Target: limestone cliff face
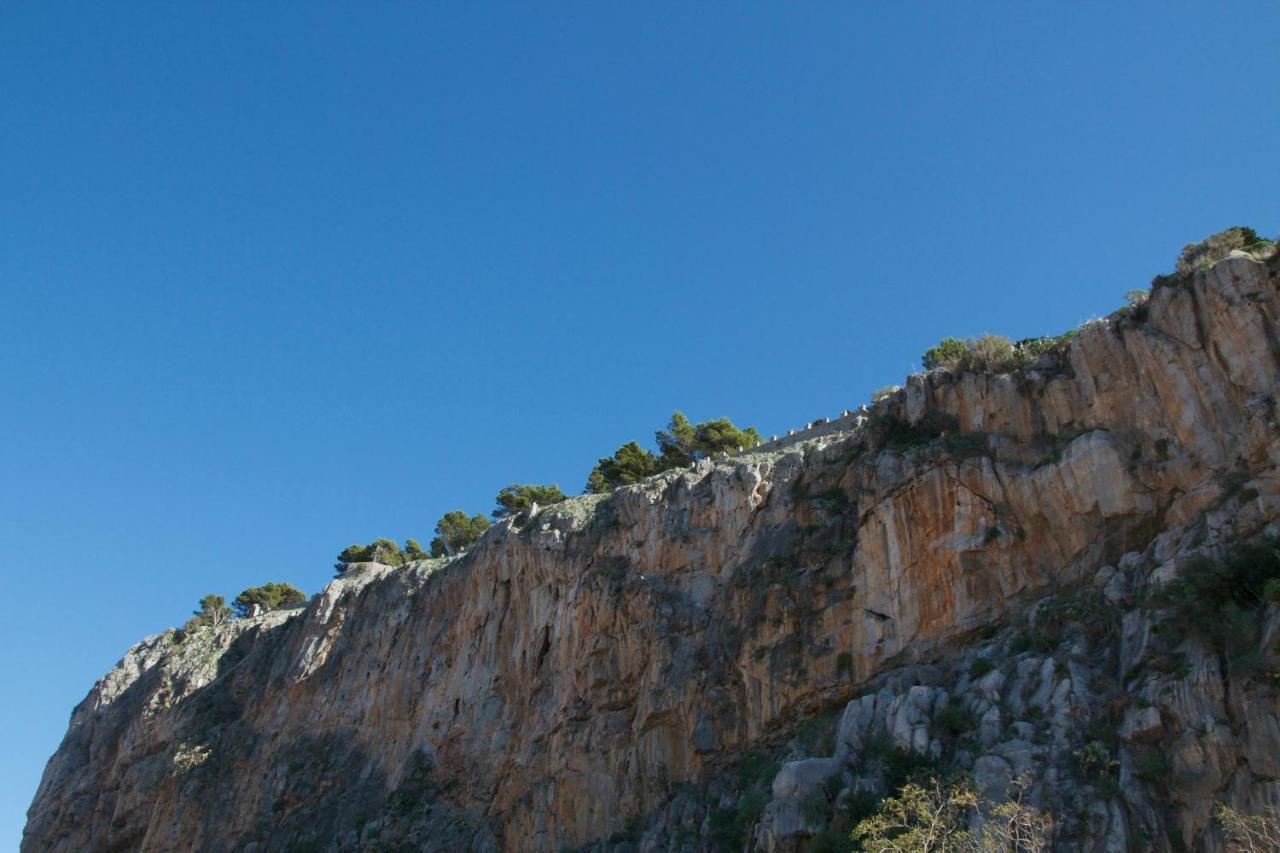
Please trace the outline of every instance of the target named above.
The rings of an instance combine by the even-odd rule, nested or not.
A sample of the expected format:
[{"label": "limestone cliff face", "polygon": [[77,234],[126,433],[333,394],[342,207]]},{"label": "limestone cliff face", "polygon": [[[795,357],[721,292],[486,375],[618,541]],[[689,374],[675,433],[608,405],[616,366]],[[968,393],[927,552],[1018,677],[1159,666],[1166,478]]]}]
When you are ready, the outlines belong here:
[{"label": "limestone cliff face", "polygon": [[[334,581],[307,606],[178,637],[173,631],[141,642],[77,706],[31,806],[23,850],[552,850],[601,842],[629,825],[668,813],[682,783],[704,785],[749,749],[776,742],[803,720],[856,699],[877,674],[948,655],[978,630],[1020,614],[1028,603],[1131,555],[1129,573],[1172,571],[1183,554],[1257,532],[1280,519],[1276,394],[1280,384],[1277,265],[1238,255],[1153,293],[1141,317],[1116,317],[1085,326],[1060,356],[1047,356],[1014,375],[924,373],[890,398],[816,433],[666,474],[602,497],[582,497],[498,525],[462,557],[394,569],[366,563]],[[1209,791],[1221,795],[1246,749],[1227,727]],[[1183,834],[1189,842],[1207,830],[1208,812],[1188,804]],[[1082,847],[1116,843],[1105,814]],[[747,843],[776,850],[786,845],[762,831]]]}]

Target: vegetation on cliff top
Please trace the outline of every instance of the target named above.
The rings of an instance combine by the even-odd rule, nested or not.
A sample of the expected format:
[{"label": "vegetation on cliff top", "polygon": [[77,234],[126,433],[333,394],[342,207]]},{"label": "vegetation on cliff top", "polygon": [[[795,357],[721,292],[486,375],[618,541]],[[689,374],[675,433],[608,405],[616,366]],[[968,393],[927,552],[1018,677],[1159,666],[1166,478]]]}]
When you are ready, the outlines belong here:
[{"label": "vegetation on cliff top", "polygon": [[[693,424],[681,411],[675,411],[665,429],[655,432],[656,453],[633,441],[626,442],[611,455],[598,460],[587,481],[585,493],[601,494],[703,458],[750,449],[762,441],[755,427],[739,428],[726,417]],[[1015,340],[989,333],[966,339],[947,337],[924,353],[922,361],[925,370],[943,369],[955,372],[1010,373],[1029,367],[1043,356],[1062,358],[1076,330],[1061,335]],[[382,537],[369,544],[351,544],[337,556],[335,568],[340,575],[351,564],[370,561],[396,567],[412,561],[455,555],[469,548],[491,524],[485,516],[458,509],[446,513],[438,520],[428,549],[410,537],[403,546]],[[1154,284],[1180,278],[1211,265],[1240,249],[1266,258],[1274,254],[1274,243],[1246,227],[1232,227],[1182,249],[1173,276],[1157,277]],[[491,516],[495,521],[520,514],[534,506],[545,507],[567,499],[558,485],[510,484],[498,493]],[[873,425],[880,431],[888,430],[888,445],[913,444],[954,430],[928,427],[918,436],[911,426],[879,418]],[[288,595],[291,603],[302,593],[285,583],[291,593],[282,593],[269,585],[244,592],[236,601],[237,612],[244,612],[255,603],[273,607],[276,594]],[[1130,304],[1116,312],[1121,316],[1143,318],[1148,291],[1132,291],[1125,295]],[[206,625],[220,619],[226,600],[198,611],[196,618]],[[891,395],[896,388],[878,390],[876,400]]]},{"label": "vegetation on cliff top", "polygon": [[501,519],[518,514],[531,508],[534,504],[543,507],[561,502],[567,497],[555,483],[549,486],[521,484],[512,484],[501,490],[496,497],[497,507],[490,513],[494,519]]},{"label": "vegetation on cliff top", "polygon": [[306,600],[306,595],[288,582],[270,582],[261,586],[251,587],[241,592],[229,607],[223,595],[209,594],[202,597],[194,614],[183,626],[181,632],[185,634],[202,627],[216,627],[234,617],[243,618],[248,617],[256,606],[268,611],[302,605]]},{"label": "vegetation on cliff top", "polygon": [[[988,333],[965,339],[947,337],[923,354],[922,363],[925,370],[945,369],[954,372],[971,372],[997,374],[1016,372],[1029,366],[1040,357],[1045,355],[1061,357],[1078,330],[1071,330],[1062,335],[1023,339],[1015,342],[1004,336]],[[1172,283],[1183,280],[1193,272],[1206,269],[1229,256],[1232,251],[1245,251],[1257,258],[1269,258],[1275,251],[1275,241],[1260,237],[1253,228],[1235,226],[1214,234],[1204,240],[1185,246],[1177,260],[1174,274],[1157,276],[1152,285]],[[1124,295],[1128,303],[1112,315],[1118,319],[1129,318],[1145,319],[1144,306],[1149,295],[1147,290],[1131,290]]]},{"label": "vegetation on cliff top", "polygon": [[606,493],[619,486],[629,484],[670,469],[686,466],[699,459],[714,456],[720,453],[734,453],[754,447],[761,443],[761,437],[754,427],[740,428],[726,417],[693,424],[681,411],[675,411],[665,430],[656,431],[657,454],[643,448],[635,441],[630,441],[618,448],[612,456],[601,458],[589,476],[585,492],[590,493]]},{"label": "vegetation on cliff top", "polygon": [[232,606],[237,616],[247,617],[255,606],[268,611],[301,604],[306,601],[306,596],[301,590],[286,582],[270,582],[261,586],[248,588],[240,593],[232,602]]}]

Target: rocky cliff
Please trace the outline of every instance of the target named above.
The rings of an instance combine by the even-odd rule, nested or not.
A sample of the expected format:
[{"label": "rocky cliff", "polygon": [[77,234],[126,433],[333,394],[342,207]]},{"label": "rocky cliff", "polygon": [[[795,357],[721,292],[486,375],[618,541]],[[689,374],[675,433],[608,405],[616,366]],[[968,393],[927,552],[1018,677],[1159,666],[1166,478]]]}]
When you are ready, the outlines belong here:
[{"label": "rocky cliff", "polygon": [[[1009,375],[935,370],[835,425],[732,457],[704,461],[601,496],[582,497],[500,523],[463,556],[396,567],[357,565],[303,607],[191,632],[166,632],[137,644],[79,705],[31,805],[23,850],[315,850],[814,849],[848,833],[837,820],[853,796],[886,788],[886,764],[872,753],[943,763],[998,799],[1016,776],[1057,819],[1056,849],[1220,849],[1215,802],[1253,811],[1280,802],[1280,697],[1271,678],[1236,678],[1195,638],[1160,638],[1146,592],[1192,556],[1279,530],[1280,264],[1237,252],[1212,267],[1159,283],[1141,308],[1087,324],[1068,342]],[[1268,606],[1259,654],[1273,655],[1278,617]]]}]

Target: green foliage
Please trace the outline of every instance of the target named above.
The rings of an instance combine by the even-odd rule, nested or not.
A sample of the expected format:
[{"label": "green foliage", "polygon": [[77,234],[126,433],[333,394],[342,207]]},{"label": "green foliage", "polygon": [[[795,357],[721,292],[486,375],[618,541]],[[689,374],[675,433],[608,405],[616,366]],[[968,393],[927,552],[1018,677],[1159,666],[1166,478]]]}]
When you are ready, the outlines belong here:
[{"label": "green foliage", "polygon": [[965,341],[957,338],[947,337],[925,352],[922,358],[922,363],[925,370],[932,370],[938,368],[954,369],[966,355],[967,349]]},{"label": "green foliage", "polygon": [[[978,851],[1015,851],[1019,853],[1038,853],[1049,849],[1054,829],[1053,816],[1027,805],[1020,785],[1014,786],[1011,800],[997,804],[981,801],[978,792],[968,780],[954,780],[945,784],[933,777],[925,782],[912,782],[882,803],[876,812],[856,825],[851,835],[861,850],[885,853],[974,853]],[[969,819],[981,806],[986,819],[975,829]]]},{"label": "green foliage", "polygon": [[806,753],[812,756],[832,755],[835,751],[836,730],[840,713],[838,708],[808,718],[797,727],[795,738]]},{"label": "green foliage", "polygon": [[394,541],[383,538],[379,538],[369,545],[354,544],[349,546],[338,555],[335,567],[336,571],[340,574],[344,572],[349,564],[365,562],[374,562],[390,566],[398,566],[413,558],[408,556]]},{"label": "green foliage", "polygon": [[1241,814],[1219,802],[1215,816],[1222,825],[1228,851],[1244,853],[1257,853],[1280,850],[1280,806],[1271,805],[1263,806],[1258,814],[1251,815]]},{"label": "green foliage", "polygon": [[954,456],[963,459],[986,455],[989,450],[989,434],[981,430],[971,432],[947,432],[942,436],[944,448]]},{"label": "green foliage", "polygon": [[414,561],[428,559],[429,554],[416,539],[410,538],[406,540],[403,552],[406,561]]},{"label": "green foliage", "polygon": [[836,661],[836,665],[837,673],[845,675],[851,674],[852,670],[853,659],[851,653],[846,651],[838,654]]},{"label": "green foliage", "polygon": [[971,680],[976,680],[981,678],[991,672],[995,668],[990,660],[984,657],[977,657],[970,666],[969,676]]},{"label": "green foliage", "polygon": [[1085,741],[1082,747],[1073,752],[1081,778],[1087,780],[1093,780],[1104,777],[1113,777],[1119,767],[1119,762],[1114,757],[1114,750],[1102,739],[1090,739]]},{"label": "green foliage", "polygon": [[528,509],[535,503],[542,507],[558,503],[566,499],[566,495],[554,484],[548,486],[544,485],[512,484],[501,490],[496,498],[497,508],[491,513],[495,520],[518,514]]},{"label": "green foliage", "polygon": [[958,702],[952,701],[935,712],[935,723],[945,732],[954,737],[959,735],[976,727],[977,721],[973,713],[962,704]]},{"label": "green foliage", "polygon": [[697,430],[681,411],[675,411],[666,429],[656,432],[655,437],[659,450],[662,469],[680,467],[690,463],[697,448]]},{"label": "green foliage", "polygon": [[1027,360],[1007,337],[984,332],[980,337],[960,341],[954,338],[946,338],[937,346],[926,352],[922,360],[926,369],[943,368],[956,372],[971,371],[989,373],[1009,372],[1023,365]]},{"label": "green foliage", "polygon": [[587,485],[587,492],[598,494],[607,493],[620,486],[634,483],[653,475],[662,470],[658,459],[649,451],[641,447],[638,443],[632,441],[622,445],[611,457],[601,458],[590,474]]},{"label": "green foliage", "polygon": [[640,841],[642,826],[642,819],[639,815],[631,817],[627,820],[622,829],[614,833],[609,837],[609,844],[622,844],[627,843],[634,844]]},{"label": "green foliage", "polygon": [[753,750],[745,754],[740,761],[738,769],[738,776],[739,786],[743,789],[748,789],[760,784],[770,784],[780,768],[778,762],[771,760],[761,752]]},{"label": "green foliage", "polygon": [[1183,249],[1176,263],[1176,271],[1181,275],[1208,268],[1224,258],[1233,250],[1247,250],[1271,242],[1263,240],[1251,227],[1235,226],[1214,234],[1200,242],[1189,244]]},{"label": "green foliage", "polygon": [[1201,555],[1181,565],[1178,577],[1154,593],[1152,603],[1169,611],[1169,619],[1160,626],[1163,635],[1175,637],[1190,635],[1198,637],[1221,656],[1229,674],[1246,678],[1258,674],[1264,663],[1257,652],[1263,608],[1276,592],[1280,574],[1280,538],[1269,537],[1238,545],[1218,561]]},{"label": "green foliage", "polygon": [[961,362],[961,369],[987,373],[1000,373],[1011,372],[1026,364],[1026,359],[1017,349],[1011,340],[1003,336],[989,333],[985,333],[976,338],[966,341],[967,355]]},{"label": "green foliage", "polygon": [[1004,336],[988,333],[963,340],[948,337],[926,352],[921,359],[926,370],[944,368],[953,372],[1008,373],[1024,368],[1043,354],[1062,358],[1075,331],[1063,335],[1024,339],[1015,343]]},{"label": "green foliage", "polygon": [[850,853],[855,850],[854,843],[850,837],[848,831],[829,826],[821,832],[813,836],[807,848],[805,853]]},{"label": "green foliage", "polygon": [[1168,757],[1162,752],[1153,752],[1142,757],[1139,761],[1137,767],[1137,772],[1140,777],[1149,781],[1158,782],[1167,779],[1172,770]]},{"label": "green foliage", "polygon": [[895,796],[885,799],[875,815],[859,822],[850,836],[860,843],[861,849],[873,853],[899,853],[903,851],[919,851],[923,853],[955,853],[973,849],[967,818],[970,810],[976,808],[979,801],[976,791],[965,781],[945,788],[936,778],[924,784],[910,783],[902,787]]},{"label": "green foliage", "polygon": [[754,427],[739,429],[726,417],[693,424],[678,410],[673,415],[666,429],[655,434],[659,452],[656,456],[633,441],[623,445],[611,457],[601,458],[589,476],[586,491],[590,493],[606,493],[619,486],[633,483],[666,470],[687,465],[698,458],[748,449],[760,444],[761,438]]},{"label": "green foliage", "polygon": [[737,428],[728,418],[720,418],[698,424],[695,429],[695,451],[706,456],[713,456],[720,453],[734,453],[754,447],[761,443],[761,438],[753,426],[744,430]]},{"label": "green foliage", "polygon": [[227,605],[224,597],[216,594],[207,594],[199,600],[199,609],[194,612],[194,616],[184,625],[184,631],[203,626],[218,626],[230,618],[232,611]]},{"label": "green foliage", "polygon": [[[914,423],[908,421],[893,414],[885,413],[874,416],[869,427],[874,442],[882,448],[900,451],[928,444],[939,438],[958,433],[960,426],[958,418],[946,412],[931,410]],[[985,445],[985,434],[982,441]]]},{"label": "green foliage", "polygon": [[813,824],[825,823],[830,813],[830,804],[825,792],[820,789],[815,789],[808,792],[802,799],[800,805],[802,814],[807,821]]},{"label": "green foliage", "polygon": [[711,811],[709,831],[712,849],[725,853],[740,853],[745,840],[745,830],[739,817],[738,809],[721,808],[717,806]]},{"label": "green foliage", "polygon": [[744,793],[740,799],[738,811],[740,823],[745,827],[752,825],[760,819],[768,802],[768,796],[762,791],[753,789]]},{"label": "green foliage", "polygon": [[258,605],[269,611],[305,602],[306,598],[305,594],[288,582],[277,583],[270,582],[262,586],[249,588],[241,592],[233,601],[233,606],[237,615],[243,618],[248,615],[253,606]]},{"label": "green foliage", "polygon": [[368,546],[357,544],[352,544],[340,552],[336,559],[335,570],[341,573],[345,570],[348,564],[361,562],[365,561],[365,556],[368,552]]},{"label": "green foliage", "polygon": [[469,516],[463,510],[455,510],[446,513],[437,523],[435,527],[436,536],[431,543],[431,556],[440,557],[458,553],[465,550],[473,544],[489,526],[489,521],[481,513]]},{"label": "green foliage", "polygon": [[[899,390],[898,386],[891,385],[879,388],[872,392],[871,400],[874,404],[890,397]],[[926,358],[929,356],[926,353]]]},{"label": "green foliage", "polygon": [[370,547],[368,560],[390,566],[401,566],[405,561],[404,555],[397,543],[389,539],[379,538],[374,541]]},{"label": "green foliage", "polygon": [[737,427],[727,418],[714,419],[693,425],[683,413],[675,411],[666,429],[656,432],[655,437],[659,450],[659,459],[661,470],[688,465],[697,458],[716,455],[722,452],[733,453],[753,447],[760,443],[761,439],[753,426],[743,430]]},{"label": "green foliage", "polygon": [[884,735],[867,739],[860,758],[860,770],[865,773],[878,767],[887,790],[895,791],[910,781],[921,782],[938,773],[938,765],[931,756],[895,746],[890,738]]}]

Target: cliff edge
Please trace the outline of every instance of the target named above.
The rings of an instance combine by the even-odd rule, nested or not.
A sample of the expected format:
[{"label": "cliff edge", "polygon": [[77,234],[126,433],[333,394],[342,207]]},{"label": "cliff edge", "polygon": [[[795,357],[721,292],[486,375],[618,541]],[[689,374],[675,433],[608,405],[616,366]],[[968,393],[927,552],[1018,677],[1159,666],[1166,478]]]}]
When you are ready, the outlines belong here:
[{"label": "cliff edge", "polygon": [[[1042,800],[1060,813],[1059,849],[1219,849],[1221,836],[1211,815],[1215,801],[1241,808],[1280,803],[1280,693],[1266,678],[1232,681],[1211,653],[1164,672],[1150,666],[1153,616],[1142,597],[1195,555],[1280,529],[1280,264],[1239,253],[1156,286],[1140,311],[1087,324],[1061,348],[1010,375],[939,370],[911,377],[902,390],[808,437],[701,462],[607,494],[577,498],[499,523],[463,556],[394,568],[364,563],[331,583],[304,608],[148,638],[130,650],[75,710],[28,813],[23,851],[561,850],[564,846],[620,849],[803,849],[828,825],[840,797],[859,790],[860,758],[879,732],[899,749],[951,762],[988,785],[1024,771],[1038,774]],[[1090,781],[1066,778],[1103,701],[1116,694],[1147,697],[1120,710],[1134,737],[1115,742],[1114,770],[1124,774],[1125,751],[1159,744],[1174,762],[1164,779],[1146,780],[1130,758],[1133,784],[1086,791]],[[1057,644],[1020,646],[1046,605],[1092,590],[1095,611],[1115,616],[1105,631],[1071,634],[1088,613],[1063,616]],[[742,809],[744,755],[775,756],[760,809]],[[939,726],[940,708],[963,706],[968,728],[948,742]],[[982,656],[1001,677],[983,686],[971,662]],[[811,794],[837,776],[824,818]],[[1262,655],[1276,629],[1275,605],[1267,606]],[[823,744],[806,743],[804,726],[828,725]]]}]

